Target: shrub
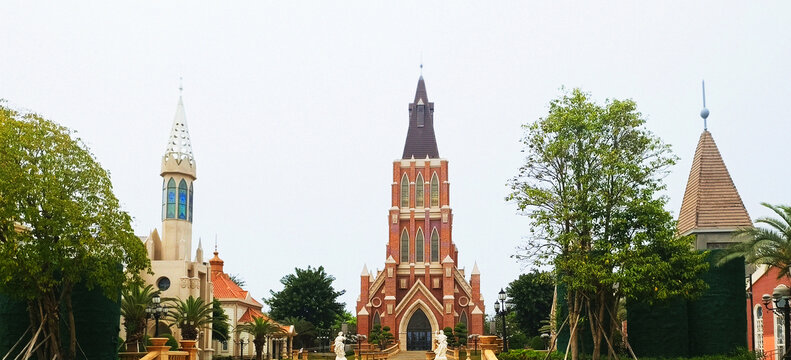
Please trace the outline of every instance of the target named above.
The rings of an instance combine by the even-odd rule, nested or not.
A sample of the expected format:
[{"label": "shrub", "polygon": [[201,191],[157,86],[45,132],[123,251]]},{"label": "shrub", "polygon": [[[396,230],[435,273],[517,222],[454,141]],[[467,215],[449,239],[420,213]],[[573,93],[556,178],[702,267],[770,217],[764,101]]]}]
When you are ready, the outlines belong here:
[{"label": "shrub", "polygon": [[544,350],[545,348],[545,341],[539,336],[534,336],[536,337],[531,337],[527,342],[527,346],[532,349],[537,350]]}]

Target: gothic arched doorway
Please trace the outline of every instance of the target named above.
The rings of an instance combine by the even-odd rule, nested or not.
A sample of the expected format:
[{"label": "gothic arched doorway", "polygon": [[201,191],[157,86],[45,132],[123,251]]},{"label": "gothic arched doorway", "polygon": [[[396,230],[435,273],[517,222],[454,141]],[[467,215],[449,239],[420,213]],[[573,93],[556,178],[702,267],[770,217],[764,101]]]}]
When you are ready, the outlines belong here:
[{"label": "gothic arched doorway", "polygon": [[408,323],[407,330],[407,350],[422,350],[427,351],[431,350],[431,342],[432,338],[431,333],[432,330],[431,325],[426,315],[421,309],[417,309],[412,315]]}]

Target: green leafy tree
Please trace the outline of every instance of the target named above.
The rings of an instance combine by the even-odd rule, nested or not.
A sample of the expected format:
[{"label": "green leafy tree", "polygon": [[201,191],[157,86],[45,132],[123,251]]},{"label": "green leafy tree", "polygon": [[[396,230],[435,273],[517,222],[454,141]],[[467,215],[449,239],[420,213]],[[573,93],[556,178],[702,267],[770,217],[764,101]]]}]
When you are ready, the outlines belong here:
[{"label": "green leafy tree", "polygon": [[175,325],[181,329],[181,335],[183,340],[196,340],[198,335],[199,330],[208,328],[212,323],[213,307],[211,303],[206,303],[202,298],[190,296],[186,300],[176,299],[169,299],[172,305],[172,310],[166,315],[172,325]]},{"label": "green leafy tree", "polygon": [[452,328],[448,326],[443,329],[444,334],[447,338],[447,342],[449,347],[452,347],[456,345],[456,337],[455,337],[453,332],[453,328]]},{"label": "green leafy tree", "polygon": [[549,317],[554,293],[554,283],[552,273],[540,272],[535,270],[525,274],[521,274],[518,278],[510,283],[507,289],[507,293],[511,296],[512,307],[518,327],[529,337],[538,336],[539,334],[540,321]]},{"label": "green leafy tree", "polygon": [[778,278],[791,276],[791,207],[782,205],[771,205],[767,203],[761,204],[773,211],[779,218],[763,217],[756,220],[757,224],[766,225],[762,227],[754,227],[742,229],[735,234],[745,241],[736,243],[728,248],[723,258],[718,261],[722,263],[744,256],[746,262],[758,265],[765,265],[779,270]]},{"label": "green leafy tree", "polygon": [[139,344],[144,335],[147,317],[146,308],[151,302],[154,296],[159,291],[155,291],[151,285],[142,286],[138,283],[132,283],[125,287],[122,292],[121,313],[124,319],[123,323],[126,334],[127,351],[139,351]]},{"label": "green leafy tree", "polygon": [[223,309],[222,309],[220,301],[215,297],[212,302],[212,329],[213,339],[221,341],[227,341],[229,338],[229,318]]},{"label": "green leafy tree", "polygon": [[453,333],[455,341],[454,342],[456,346],[463,346],[467,344],[467,338],[468,332],[466,324],[461,322],[457,323],[453,330]]},{"label": "green leafy tree", "polygon": [[143,243],[132,232],[130,216],[122,210],[113,192],[110,177],[80,140],[73,138],[71,131],[35,114],[21,114],[0,104],[0,292],[17,299],[27,301],[32,327],[36,329],[43,324],[43,329],[37,340],[43,343],[38,355],[45,358],[72,359],[76,357],[76,329],[70,296],[76,284],[82,284],[89,290],[100,288],[110,298],[116,298],[124,284],[131,280],[140,281],[139,274],[150,266]]},{"label": "green leafy tree", "polygon": [[244,323],[238,326],[237,327],[237,331],[242,331],[251,334],[254,338],[253,342],[256,349],[256,356],[257,360],[263,360],[263,351],[266,340],[266,338],[275,335],[282,334],[284,331],[280,326],[273,322],[260,317],[255,317],[253,322]]},{"label": "green leafy tree", "polygon": [[379,324],[374,324],[368,336],[368,342],[374,344],[378,344],[380,343],[380,339],[382,335],[382,326]]},{"label": "green leafy tree", "polygon": [[344,312],[345,304],[337,302],[337,298],[345,293],[345,290],[335,291],[332,285],[335,278],[325,272],[323,266],[316,268],[309,267],[305,269],[295,268],[295,273],[287,275],[281,279],[284,289],[278,292],[270,291],[272,297],[263,299],[270,308],[270,316],[275,319],[282,320],[291,317],[300,317],[310,322],[317,327],[323,329],[330,329],[338,316]]},{"label": "green leafy tree", "polygon": [[238,274],[230,274],[229,277],[230,280],[240,287],[244,287],[246,285],[246,281]]},{"label": "green leafy tree", "polygon": [[337,316],[333,324],[332,329],[335,333],[342,330],[343,324],[347,324],[347,333],[351,334],[356,332],[356,317],[351,313],[347,311],[343,311],[342,313]]},{"label": "green leafy tree", "polygon": [[512,192],[508,197],[530,218],[532,227],[531,240],[516,257],[554,266],[560,280],[566,287],[570,329],[570,352],[574,360],[579,358],[577,343],[578,328],[583,322],[590,327],[593,339],[593,360],[600,359],[602,342],[614,355],[613,340],[617,328],[616,317],[621,297],[650,301],[678,296],[692,297],[702,292],[706,285],[698,276],[708,268],[702,256],[692,251],[691,239],[676,237],[674,220],[665,209],[666,199],[657,194],[665,187],[662,180],[675,159],[669,147],[643,127],[645,122],[632,100],[608,100],[603,107],[591,101],[588,94],[576,89],[550,102],[548,116],[525,126],[524,147],[525,161],[518,174],[509,182]]},{"label": "green leafy tree", "polygon": [[381,349],[383,350],[385,349],[393,343],[394,337],[389,326],[385,326],[381,328],[381,332],[378,337],[378,343]]}]

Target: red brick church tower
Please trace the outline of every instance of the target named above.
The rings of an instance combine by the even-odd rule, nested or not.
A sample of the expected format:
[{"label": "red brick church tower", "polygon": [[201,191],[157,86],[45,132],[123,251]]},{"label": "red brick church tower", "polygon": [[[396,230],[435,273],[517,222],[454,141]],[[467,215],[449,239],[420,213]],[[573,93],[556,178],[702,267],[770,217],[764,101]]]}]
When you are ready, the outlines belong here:
[{"label": "red brick church tower", "polygon": [[425,83],[421,75],[413,103],[409,104],[409,125],[402,158],[393,162],[392,204],[388,214],[389,236],[384,270],[373,274],[364,266],[361,276],[361,292],[357,302],[358,333],[367,334],[375,324],[389,326],[402,350],[428,350],[432,348],[432,333],[447,327],[453,328],[457,323],[466,323],[469,334],[482,334],[484,307],[480,289],[480,275],[476,263],[468,281],[458,266],[458,250],[452,240],[452,213],[449,200],[448,161],[439,157],[433,125],[434,103],[428,101]]}]

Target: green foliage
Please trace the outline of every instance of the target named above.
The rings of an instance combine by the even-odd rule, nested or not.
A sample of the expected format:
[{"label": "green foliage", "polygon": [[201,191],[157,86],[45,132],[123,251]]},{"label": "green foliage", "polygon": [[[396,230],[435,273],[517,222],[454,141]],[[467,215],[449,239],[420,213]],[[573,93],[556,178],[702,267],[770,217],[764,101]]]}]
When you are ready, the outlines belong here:
[{"label": "green foliage", "polygon": [[381,330],[381,334],[379,334],[378,339],[378,343],[381,349],[385,349],[393,343],[394,337],[394,335],[389,331],[391,330],[389,326],[384,326]]},{"label": "green foliage", "polygon": [[380,324],[374,324],[368,336],[368,342],[372,343],[373,344],[378,344],[382,334],[382,328]]},{"label": "green foliage", "polygon": [[515,321],[520,330],[527,336],[535,336],[539,334],[539,329],[541,321],[549,317],[552,304],[554,289],[554,280],[552,274],[547,272],[540,272],[535,270],[525,274],[521,274],[518,278],[510,283],[507,290],[513,305],[512,310],[515,314]]},{"label": "green foliage", "polygon": [[217,298],[213,298],[212,307],[212,329],[213,339],[217,340],[222,341],[229,339],[229,318],[223,309],[222,310],[221,304]]},{"label": "green foliage", "polygon": [[[34,114],[21,114],[0,104],[0,291],[16,299],[33,301],[30,308],[31,321],[46,322],[42,338],[60,339],[61,323],[69,336],[69,342],[48,341],[43,349],[48,358],[55,357],[69,359],[76,357],[76,339],[70,295],[76,284],[82,284],[89,290],[100,288],[108,298],[114,299],[128,279],[139,280],[139,273],[147,269],[149,265],[144,246],[132,231],[130,216],[122,210],[113,192],[110,177],[80,140],[72,138],[72,131]],[[62,320],[60,299],[64,299],[65,315]]]},{"label": "green foliage", "polygon": [[146,318],[146,309],[152,299],[159,291],[155,291],[152,285],[141,286],[139,283],[130,283],[122,290],[121,314],[124,318],[124,325],[126,333],[126,343],[131,344],[137,344],[142,338],[145,332]]},{"label": "green foliage", "polygon": [[229,279],[233,282],[238,286],[240,287],[244,287],[246,285],[246,281],[238,274],[229,274]]},{"label": "green foliage", "polygon": [[253,343],[255,343],[257,359],[259,360],[263,359],[263,351],[266,340],[266,338],[277,334],[281,334],[285,331],[277,324],[261,317],[255,317],[253,322],[245,323],[237,326],[237,331],[250,333],[254,338]]},{"label": "green foliage", "polygon": [[549,358],[547,359],[547,354],[546,352],[527,349],[513,349],[507,352],[500,352],[497,356],[498,360],[561,360],[564,359],[564,354],[558,352],[554,352],[550,354]]},{"label": "green foliage", "polygon": [[316,268],[309,267],[305,269],[295,268],[295,274],[290,274],[280,279],[285,288],[280,292],[270,291],[272,297],[263,299],[270,308],[270,317],[280,320],[290,317],[300,317],[310,322],[318,328],[329,329],[334,323],[337,317],[344,312],[345,304],[337,302],[337,298],[345,293],[345,290],[335,291],[332,285],[335,278],[325,272],[323,266]]},{"label": "green foliage", "polygon": [[778,278],[791,276],[791,207],[783,205],[773,205],[766,203],[761,204],[771,210],[780,218],[763,217],[756,220],[757,224],[767,225],[764,227],[753,227],[740,230],[736,235],[745,240],[729,247],[727,253],[719,260],[719,265],[726,263],[732,259],[744,256],[746,262],[758,265],[766,265],[779,270]]},{"label": "green foliage", "polygon": [[282,323],[286,325],[294,325],[294,331],[298,334],[293,338],[294,348],[304,348],[313,346],[314,340],[317,335],[317,330],[313,324],[301,317],[289,317],[284,319]]},{"label": "green foliage", "polygon": [[[550,102],[549,115],[524,127],[525,163],[509,183],[512,191],[507,200],[512,201],[529,217],[533,228],[530,240],[517,257],[524,260],[553,265],[560,281],[566,286],[569,324],[578,324],[584,316],[592,320],[593,356],[597,358],[604,337],[613,337],[606,332],[617,313],[622,297],[650,302],[676,296],[695,297],[706,288],[700,276],[708,268],[703,255],[692,252],[691,239],[676,237],[673,217],[665,210],[666,198],[657,195],[665,188],[662,179],[675,160],[668,146],[643,127],[645,122],[632,100],[608,100],[603,107],[590,101],[590,95],[576,89]],[[572,353],[576,348],[576,341],[572,338]]]},{"label": "green foliage", "polygon": [[335,320],[331,329],[335,332],[341,331],[343,323],[347,324],[347,331],[349,334],[356,333],[356,329],[357,321],[356,316],[349,312],[344,311],[337,316]]},{"label": "green foliage", "polygon": [[[160,334],[160,337],[163,337],[168,339],[166,343],[164,344],[170,347],[169,351],[174,351],[178,350],[180,345],[173,335],[168,333],[164,333],[166,334]],[[145,341],[147,347],[153,345],[153,344],[150,340],[152,336],[146,336]]]},{"label": "green foliage", "polygon": [[454,340],[454,344],[457,346],[467,345],[467,337],[468,333],[467,328],[465,324],[460,322],[456,324],[455,328],[453,330]]},{"label": "green foliage", "polygon": [[212,322],[213,305],[210,303],[205,303],[201,297],[196,298],[191,295],[186,301],[178,299],[170,299],[172,310],[168,313],[166,318],[170,321],[171,325],[175,325],[181,329],[181,335],[184,340],[193,340],[197,339],[198,331],[208,327]]},{"label": "green foliage", "polygon": [[457,346],[456,345],[456,339],[453,332],[453,328],[449,327],[445,327],[443,330],[444,333],[447,338],[447,342],[449,347]]},{"label": "green foliage", "polygon": [[529,338],[526,343],[526,347],[536,350],[544,350],[546,346],[546,344],[545,340],[540,337],[542,336],[535,336],[530,338]]}]

